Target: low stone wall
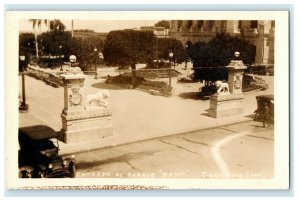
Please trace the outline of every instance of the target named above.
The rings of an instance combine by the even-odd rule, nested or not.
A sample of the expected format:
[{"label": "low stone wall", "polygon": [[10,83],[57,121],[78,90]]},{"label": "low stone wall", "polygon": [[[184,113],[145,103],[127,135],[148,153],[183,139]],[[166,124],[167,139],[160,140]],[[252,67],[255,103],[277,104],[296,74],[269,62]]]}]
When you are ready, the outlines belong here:
[{"label": "low stone wall", "polygon": [[61,77],[59,75],[63,73],[52,72],[48,72],[37,68],[36,67],[28,66],[26,72],[27,70],[26,75],[36,78],[36,79],[44,81],[47,84],[56,88],[64,86],[63,85],[63,81]]}]

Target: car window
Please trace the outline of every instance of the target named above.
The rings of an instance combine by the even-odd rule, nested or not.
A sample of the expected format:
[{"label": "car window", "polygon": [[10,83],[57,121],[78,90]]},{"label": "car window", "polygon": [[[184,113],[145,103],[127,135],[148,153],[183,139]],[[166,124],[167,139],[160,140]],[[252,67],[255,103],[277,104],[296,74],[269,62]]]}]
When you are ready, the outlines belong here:
[{"label": "car window", "polygon": [[37,141],[35,144],[36,148],[39,150],[44,150],[56,148],[56,147],[52,141],[48,140],[44,140],[40,141]]}]

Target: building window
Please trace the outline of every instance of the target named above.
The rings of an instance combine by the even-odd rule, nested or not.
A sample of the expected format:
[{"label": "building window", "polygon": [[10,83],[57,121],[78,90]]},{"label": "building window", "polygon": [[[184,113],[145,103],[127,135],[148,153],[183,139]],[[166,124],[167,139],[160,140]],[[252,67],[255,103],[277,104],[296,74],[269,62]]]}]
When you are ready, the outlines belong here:
[{"label": "building window", "polygon": [[250,22],[250,28],[253,29],[258,28],[258,21],[257,20],[253,20],[251,21]]},{"label": "building window", "polygon": [[238,22],[238,29],[242,30],[240,29],[242,29],[242,21],[240,19]]},{"label": "building window", "polygon": [[203,20],[198,20],[197,23],[197,29],[201,29],[203,26]]},{"label": "building window", "polygon": [[275,28],[275,20],[272,20],[271,23],[271,28]]},{"label": "building window", "polygon": [[215,22],[214,20],[209,20],[208,23],[209,32],[210,30],[211,32],[214,26]]},{"label": "building window", "polygon": [[175,24],[173,20],[171,21],[170,22],[170,27],[171,29],[175,29]]},{"label": "building window", "polygon": [[226,31],[227,25],[227,21],[223,20],[221,22],[221,31]]},{"label": "building window", "polygon": [[192,27],[193,23],[193,21],[192,20],[188,20],[187,24],[187,28],[190,29]]},{"label": "building window", "polygon": [[178,20],[178,27],[177,25],[178,31],[181,29],[182,25],[182,20]]}]

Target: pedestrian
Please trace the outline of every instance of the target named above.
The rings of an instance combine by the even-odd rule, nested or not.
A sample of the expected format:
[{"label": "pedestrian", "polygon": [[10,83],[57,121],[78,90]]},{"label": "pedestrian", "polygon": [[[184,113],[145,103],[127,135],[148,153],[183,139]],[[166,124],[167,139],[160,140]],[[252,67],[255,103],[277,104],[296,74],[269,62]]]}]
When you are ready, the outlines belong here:
[{"label": "pedestrian", "polygon": [[262,117],[264,118],[262,118],[263,122],[263,127],[266,127],[266,123],[269,128],[270,123],[269,122],[270,114],[269,116],[270,111],[267,103],[264,103],[263,111],[262,115],[263,113]]}]

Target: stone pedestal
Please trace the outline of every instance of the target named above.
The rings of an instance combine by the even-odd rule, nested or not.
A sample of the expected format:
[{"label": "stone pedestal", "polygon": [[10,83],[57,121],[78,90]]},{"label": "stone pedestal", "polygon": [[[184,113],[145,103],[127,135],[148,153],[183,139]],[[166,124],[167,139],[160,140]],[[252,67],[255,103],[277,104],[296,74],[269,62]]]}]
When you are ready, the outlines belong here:
[{"label": "stone pedestal", "polygon": [[112,119],[112,111],[108,108],[97,108],[94,110],[87,110],[86,108],[84,92],[84,85],[85,75],[81,74],[64,74],[62,76],[64,84],[64,108],[61,115],[62,121],[61,140],[66,143],[70,143],[77,142],[87,141],[104,138],[113,134]]},{"label": "stone pedestal", "polygon": [[210,98],[210,109],[208,110],[208,114],[210,117],[217,118],[232,116],[238,115],[243,113],[243,94],[231,94],[227,95],[212,95]]},{"label": "stone pedestal", "polygon": [[208,115],[215,118],[225,117],[238,115],[242,115],[243,113],[243,95],[242,91],[243,75],[243,71],[247,68],[243,63],[241,60],[232,60],[228,66],[227,65],[228,71],[228,80],[229,94],[216,94],[211,96],[210,99],[210,108],[208,111]]},{"label": "stone pedestal", "polygon": [[110,109],[103,109],[96,111],[86,111],[78,112],[71,114],[70,113],[67,115],[63,113],[61,114],[63,127],[62,130],[62,138],[63,142],[68,143],[87,141],[104,138],[113,135],[112,117],[112,113]]}]

